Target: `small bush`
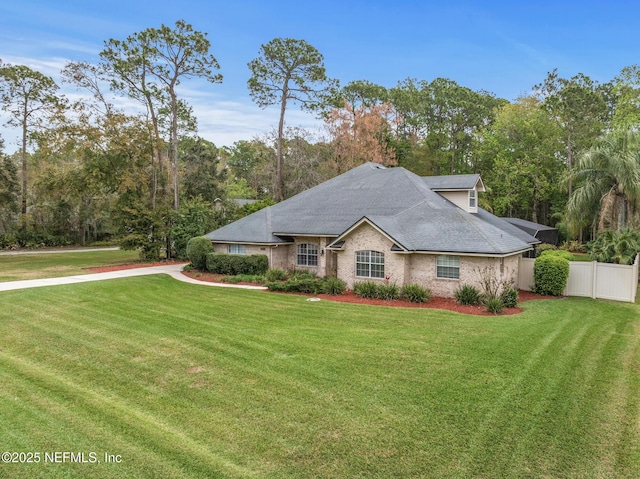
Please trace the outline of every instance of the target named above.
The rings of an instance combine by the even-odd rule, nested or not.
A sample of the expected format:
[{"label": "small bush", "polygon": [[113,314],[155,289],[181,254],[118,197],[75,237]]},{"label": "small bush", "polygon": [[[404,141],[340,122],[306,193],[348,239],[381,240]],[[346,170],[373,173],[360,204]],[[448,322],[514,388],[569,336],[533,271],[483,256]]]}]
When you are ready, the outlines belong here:
[{"label": "small bush", "polygon": [[575,240],[565,241],[560,247],[560,249],[574,253],[587,253],[588,250],[586,245],[580,242]]},{"label": "small bush", "polygon": [[471,285],[464,285],[456,290],[454,294],[457,303],[461,305],[477,305],[481,303],[481,297],[480,293],[478,289]]},{"label": "small bush", "polygon": [[400,294],[400,288],[394,283],[386,283],[377,285],[378,294],[378,298],[387,301],[391,301],[399,299]]},{"label": "small bush", "polygon": [[353,290],[354,294],[363,298],[370,299],[378,299],[378,285],[371,281],[362,281],[354,284]]},{"label": "small bush", "polygon": [[318,276],[314,273],[306,270],[294,270],[290,272],[289,277],[290,279],[295,280],[316,279],[317,277]]},{"label": "small bush", "polygon": [[272,268],[274,269],[270,269],[265,273],[265,277],[266,281],[270,282],[279,281],[285,281],[288,277],[286,272],[284,270],[276,268]]},{"label": "small bush", "polygon": [[414,303],[421,303],[428,302],[430,298],[431,294],[430,290],[417,284],[407,284],[402,287],[400,293],[401,298]]},{"label": "small bush", "polygon": [[230,283],[234,284],[243,282],[246,283],[254,283],[261,284],[265,282],[265,277],[261,275],[250,275],[241,274],[233,276],[226,276],[222,278],[222,282]]},{"label": "small bush", "polygon": [[517,306],[519,298],[518,291],[514,288],[505,288],[502,293],[500,298],[505,307],[510,308],[514,308]]},{"label": "small bush", "polygon": [[559,256],[551,255],[546,255],[536,258],[534,265],[534,290],[537,294],[558,296],[562,294],[566,286],[569,274],[569,263],[566,259]]},{"label": "small bush", "polygon": [[267,282],[265,285],[269,291],[280,292],[285,292],[286,290],[285,283],[279,281],[275,281],[273,282]]},{"label": "small bush", "polygon": [[539,257],[547,256],[550,255],[560,257],[566,259],[567,261],[571,261],[575,260],[573,254],[565,250],[544,250]]},{"label": "small bush", "polygon": [[486,308],[486,311],[496,314],[500,314],[503,310],[505,305],[500,297],[492,296],[487,296],[483,302]]},{"label": "small bush", "polygon": [[213,253],[213,247],[211,241],[205,237],[201,236],[199,237],[195,237],[189,240],[187,244],[186,251],[187,257],[194,268],[201,270],[205,270],[207,266],[207,255]]},{"label": "small bush", "polygon": [[346,285],[344,281],[338,278],[334,277],[325,277],[322,281],[322,290],[325,294],[334,295],[339,295],[343,294],[346,288]]},{"label": "small bush", "polygon": [[557,250],[557,247],[554,245],[545,243],[541,243],[535,247],[535,256],[538,257],[545,251],[552,250]]}]

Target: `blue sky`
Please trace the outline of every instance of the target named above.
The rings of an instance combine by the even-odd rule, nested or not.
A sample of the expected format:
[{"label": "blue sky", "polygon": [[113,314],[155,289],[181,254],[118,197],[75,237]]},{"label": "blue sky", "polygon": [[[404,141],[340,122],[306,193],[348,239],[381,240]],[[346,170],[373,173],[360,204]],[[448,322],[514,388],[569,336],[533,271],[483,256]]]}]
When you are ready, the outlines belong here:
[{"label": "blue sky", "polygon": [[[625,66],[640,63],[640,1],[489,1],[341,0],[309,1],[227,0],[223,1],[165,0],[94,1],[74,0],[6,0],[0,4],[0,57],[5,63],[24,64],[49,75],[59,82],[59,70],[69,60],[96,62],[105,40],[125,38],[132,33],[184,19],[197,30],[208,33],[212,53],[219,61],[224,79],[221,85],[188,80],[182,86],[182,94],[193,107],[199,122],[200,135],[221,146],[269,132],[277,123],[277,109],[260,110],[250,99],[246,85],[249,74],[247,63],[257,56],[260,45],[276,37],[301,38],[315,46],[324,56],[328,75],[340,80],[341,85],[361,78],[390,88],[408,77],[430,81],[438,77],[446,77],[475,90],[487,90],[510,101],[527,93],[555,67],[564,78],[581,72],[600,82],[611,80]],[[287,117],[287,125],[313,128],[319,124],[312,117],[292,108]],[[15,131],[0,127],[6,151],[15,151],[17,141]],[[63,91],[72,95],[76,93],[65,87]],[[0,122],[7,120],[0,113]]]}]

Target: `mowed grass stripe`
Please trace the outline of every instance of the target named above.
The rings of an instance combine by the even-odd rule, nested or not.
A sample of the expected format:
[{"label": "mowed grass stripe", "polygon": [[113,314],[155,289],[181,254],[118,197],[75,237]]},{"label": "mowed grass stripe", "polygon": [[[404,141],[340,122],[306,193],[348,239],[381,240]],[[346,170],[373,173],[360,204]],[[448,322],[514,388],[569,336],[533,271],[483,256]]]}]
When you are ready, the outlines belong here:
[{"label": "mowed grass stripe", "polygon": [[[4,376],[8,384],[19,384],[17,395],[52,428],[47,408],[34,401],[40,394],[57,404],[80,404],[79,414],[66,410],[67,428],[60,428],[71,443],[93,430],[130,454],[132,464],[144,460],[166,465],[166,477],[198,476],[210,472],[229,477],[255,474],[264,477],[569,477],[637,477],[640,473],[638,457],[638,306],[578,299],[526,302],[524,314],[508,317],[476,317],[436,311],[306,302],[304,297],[193,286],[159,276],[42,289],[37,295],[27,291],[0,294],[5,307],[0,313],[0,352],[17,361],[16,371]],[[31,436],[53,440],[55,432],[31,432],[30,421],[11,423],[24,444]],[[130,462],[131,477],[153,477],[150,467],[137,472]],[[173,448],[167,444],[185,439],[188,447]],[[188,450],[192,444],[203,449],[191,455]],[[28,376],[18,365],[29,364]]]}]

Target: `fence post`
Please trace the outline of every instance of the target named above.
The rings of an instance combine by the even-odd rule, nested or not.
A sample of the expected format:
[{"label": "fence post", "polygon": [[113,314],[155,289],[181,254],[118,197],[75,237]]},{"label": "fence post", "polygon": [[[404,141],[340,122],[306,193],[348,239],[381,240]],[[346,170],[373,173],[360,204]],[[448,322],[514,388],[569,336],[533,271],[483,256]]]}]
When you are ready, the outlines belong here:
[{"label": "fence post", "polygon": [[591,298],[593,299],[597,299],[597,282],[598,266],[598,262],[593,260],[592,265],[592,277],[591,294]]}]

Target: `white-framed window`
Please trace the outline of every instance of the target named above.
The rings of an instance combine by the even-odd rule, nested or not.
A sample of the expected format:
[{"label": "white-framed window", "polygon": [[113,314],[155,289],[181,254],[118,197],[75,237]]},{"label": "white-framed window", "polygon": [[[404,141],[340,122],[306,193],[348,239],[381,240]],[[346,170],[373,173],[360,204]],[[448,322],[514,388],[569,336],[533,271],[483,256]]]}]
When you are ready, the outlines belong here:
[{"label": "white-framed window", "polygon": [[231,254],[245,255],[246,253],[245,245],[237,244],[229,244],[228,247],[228,253]]},{"label": "white-framed window", "polygon": [[318,246],[314,244],[297,244],[297,259],[296,264],[300,266],[318,266]]},{"label": "white-framed window", "polygon": [[474,209],[477,207],[477,194],[476,190],[470,190],[469,193],[469,208]]},{"label": "white-framed window", "polygon": [[360,251],[356,251],[356,277],[375,278],[385,278],[384,265],[384,253],[375,251],[365,250]]},{"label": "white-framed window", "polygon": [[456,256],[441,255],[437,257],[436,264],[436,277],[446,279],[459,279],[460,273],[460,258]]}]

